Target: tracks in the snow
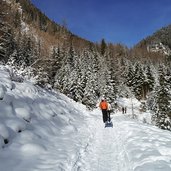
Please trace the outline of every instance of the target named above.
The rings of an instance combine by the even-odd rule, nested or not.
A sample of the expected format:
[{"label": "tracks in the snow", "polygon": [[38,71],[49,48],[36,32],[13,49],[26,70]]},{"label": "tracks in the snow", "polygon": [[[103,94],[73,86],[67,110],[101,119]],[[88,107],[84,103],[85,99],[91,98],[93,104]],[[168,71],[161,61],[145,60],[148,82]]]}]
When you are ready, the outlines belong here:
[{"label": "tracks in the snow", "polygon": [[[121,130],[124,129],[124,127],[123,129],[124,125],[120,125],[121,121],[121,119],[122,121],[124,116],[117,116],[114,119],[115,123],[114,125],[115,133],[117,137],[116,140],[117,140],[118,148],[119,151],[118,156],[120,160],[119,164],[120,166],[118,167],[124,169],[121,171],[131,171],[133,170],[131,166],[131,164],[128,153],[126,150],[125,145],[126,140],[124,139],[125,137],[121,134]],[[122,117],[122,119],[120,118]]]},{"label": "tracks in the snow", "polygon": [[114,116],[113,119],[113,128],[104,128],[102,122],[101,124],[101,120],[97,120],[96,125],[90,125],[91,127],[91,135],[86,145],[79,151],[76,159],[74,163],[73,161],[73,166],[71,171],[132,171],[131,166],[127,152],[124,145],[124,137],[122,137],[120,130],[122,130],[122,126],[120,125],[119,124],[120,117],[118,116]]}]

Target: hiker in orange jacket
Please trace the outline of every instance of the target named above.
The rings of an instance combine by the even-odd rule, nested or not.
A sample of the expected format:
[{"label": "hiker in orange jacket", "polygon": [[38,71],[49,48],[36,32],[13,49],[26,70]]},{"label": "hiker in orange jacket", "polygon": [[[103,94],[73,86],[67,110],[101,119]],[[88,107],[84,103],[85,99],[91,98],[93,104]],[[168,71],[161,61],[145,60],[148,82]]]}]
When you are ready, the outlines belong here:
[{"label": "hiker in orange jacket", "polygon": [[103,121],[105,124],[107,122],[108,118],[108,112],[107,114],[108,110],[108,104],[104,98],[102,98],[100,103],[99,106],[102,111]]}]

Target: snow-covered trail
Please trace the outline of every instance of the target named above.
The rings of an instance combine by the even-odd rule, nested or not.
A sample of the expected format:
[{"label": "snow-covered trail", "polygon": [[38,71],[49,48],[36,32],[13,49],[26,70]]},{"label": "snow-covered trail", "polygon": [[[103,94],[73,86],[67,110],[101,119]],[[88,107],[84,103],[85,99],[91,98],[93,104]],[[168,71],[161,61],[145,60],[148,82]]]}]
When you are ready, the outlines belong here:
[{"label": "snow-covered trail", "polygon": [[[64,131],[64,136],[56,137],[47,143],[49,143],[47,152],[42,154],[38,157],[36,162],[32,165],[28,162],[28,170],[37,171],[41,170],[42,171],[53,171],[51,170],[60,171],[133,171],[127,152],[125,148],[125,137],[122,136],[121,131],[120,123],[125,117],[120,115],[116,115],[112,117],[113,124],[113,128],[109,127],[110,128],[104,128],[104,124],[102,122],[101,112],[99,110],[95,110],[87,119],[88,124],[89,122],[88,134],[86,127],[79,127],[79,134],[73,134],[73,136],[69,135],[73,131],[68,128],[68,133]],[[70,146],[65,142],[69,140]],[[18,167],[21,168],[21,166]]]},{"label": "snow-covered trail", "polygon": [[113,128],[109,127],[108,128],[104,128],[104,124],[102,123],[101,114],[100,112],[98,117],[97,115],[97,119],[95,123],[94,121],[94,124],[90,125],[90,129],[92,130],[93,138],[88,144],[87,148],[82,154],[82,156],[80,156],[80,160],[76,163],[78,163],[73,170],[76,171],[106,171],[127,171],[132,170],[130,164],[127,153],[125,150],[124,145],[124,137],[121,137],[119,130],[118,123],[120,119],[118,118],[120,117],[113,117],[112,122],[113,120]]},{"label": "snow-covered trail", "polygon": [[[148,171],[171,171],[171,143],[170,132],[161,130],[153,126],[144,124],[139,122],[121,114],[115,114],[112,119],[113,123],[113,128],[104,128],[101,117],[100,113],[94,118],[93,116],[90,122],[90,127],[92,135],[92,139],[88,142],[87,148],[83,150],[79,157],[75,165],[72,169],[72,171]],[[165,134],[165,136],[160,138],[160,134]],[[96,118],[96,120],[92,120]]]}]

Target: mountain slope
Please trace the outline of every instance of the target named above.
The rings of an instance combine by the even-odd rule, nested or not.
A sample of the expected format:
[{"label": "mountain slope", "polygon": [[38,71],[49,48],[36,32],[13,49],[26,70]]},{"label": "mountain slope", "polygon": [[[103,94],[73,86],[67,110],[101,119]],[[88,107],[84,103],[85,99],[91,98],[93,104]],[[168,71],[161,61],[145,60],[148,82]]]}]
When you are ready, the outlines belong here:
[{"label": "mountain slope", "polygon": [[[79,50],[87,46],[89,46],[90,42],[78,36],[73,34],[67,29],[65,25],[60,25],[51,20],[44,14],[32,4],[30,0],[16,0],[18,1],[13,0],[7,1],[9,0],[3,0],[0,9],[1,9],[0,16],[0,25],[1,23],[6,26],[5,27],[6,31],[5,32],[7,33],[12,32],[9,34],[12,34],[14,43],[17,45],[14,45],[20,47],[22,46],[21,41],[25,41],[21,39],[25,39],[27,43],[27,39],[30,39],[31,43],[34,48],[35,52],[34,56],[36,56],[36,54],[38,58],[49,58],[49,57],[52,52],[53,47],[61,47],[68,48],[72,44],[75,49]],[[1,27],[0,32],[0,33],[5,31]]]},{"label": "mountain slope", "polygon": [[171,55],[171,25],[169,25],[167,26],[162,28],[155,32],[153,35],[149,36],[141,41],[136,46],[143,48],[145,47],[146,48],[150,51],[155,52],[159,52],[163,54],[168,56]]}]

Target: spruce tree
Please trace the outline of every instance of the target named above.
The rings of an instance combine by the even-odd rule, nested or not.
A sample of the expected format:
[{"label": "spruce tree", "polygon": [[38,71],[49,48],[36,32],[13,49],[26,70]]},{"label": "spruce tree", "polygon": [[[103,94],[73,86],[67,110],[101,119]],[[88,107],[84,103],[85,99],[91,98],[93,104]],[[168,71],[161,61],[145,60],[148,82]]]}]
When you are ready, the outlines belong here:
[{"label": "spruce tree", "polygon": [[141,66],[138,62],[135,67],[134,75],[132,83],[133,90],[135,94],[136,98],[140,100],[143,96],[142,92],[143,90],[143,85],[145,81],[145,76]]},{"label": "spruce tree", "polygon": [[170,102],[169,90],[168,87],[163,70],[164,69],[160,67],[159,72],[159,84],[155,89],[155,102],[153,108],[153,109],[155,113],[153,116],[153,120],[157,126],[163,129],[166,129],[171,130],[171,118],[170,113],[171,109]]},{"label": "spruce tree", "polygon": [[125,83],[128,87],[132,87],[133,86],[133,82],[134,74],[133,66],[130,64],[127,71],[126,71],[124,75],[125,79]]},{"label": "spruce tree", "polygon": [[104,39],[102,39],[101,42],[101,47],[100,51],[101,49],[101,54],[104,55],[107,47],[106,43]]},{"label": "spruce tree", "polygon": [[154,84],[155,80],[150,67],[149,64],[146,69],[146,80],[147,84],[148,88],[147,86],[148,90],[149,91],[151,92],[153,90],[154,86]]}]

